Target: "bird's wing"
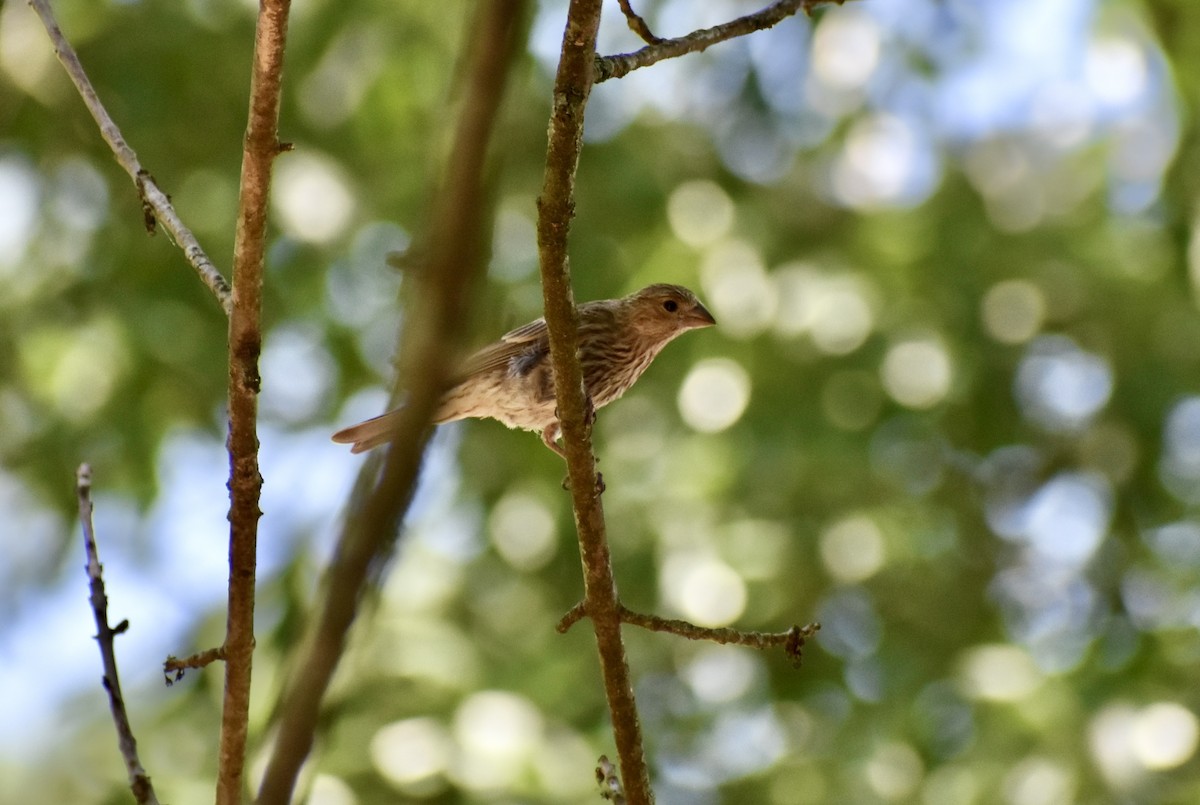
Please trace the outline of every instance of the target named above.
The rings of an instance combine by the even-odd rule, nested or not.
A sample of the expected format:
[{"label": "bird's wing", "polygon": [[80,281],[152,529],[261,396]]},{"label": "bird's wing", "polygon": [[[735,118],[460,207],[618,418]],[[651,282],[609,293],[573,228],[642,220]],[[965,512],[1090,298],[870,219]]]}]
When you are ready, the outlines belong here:
[{"label": "bird's wing", "polygon": [[472,355],[467,361],[460,374],[466,376],[482,373],[501,367],[506,367],[513,358],[548,349],[548,330],[544,319],[539,319],[506,333],[497,341],[484,347]]}]

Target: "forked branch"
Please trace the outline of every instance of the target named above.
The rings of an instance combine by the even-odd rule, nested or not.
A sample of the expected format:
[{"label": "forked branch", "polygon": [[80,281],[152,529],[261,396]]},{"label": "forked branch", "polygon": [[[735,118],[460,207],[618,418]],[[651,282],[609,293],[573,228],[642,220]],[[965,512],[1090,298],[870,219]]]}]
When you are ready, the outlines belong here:
[{"label": "forked branch", "polygon": [[[808,13],[816,6],[831,3],[843,4],[844,0],[780,0],[761,10],[714,27],[698,30],[678,38],[660,39],[635,52],[608,56],[596,56],[594,61],[595,83],[623,77],[634,70],[651,65],[666,59],[703,51],[715,44],[771,27],[801,11]],[[645,36],[635,25],[631,16],[630,25],[641,35]],[[623,8],[628,0],[622,0]]]},{"label": "forked branch", "polygon": [[601,0],[572,0],[568,12],[554,90],[543,185],[538,201],[538,242],[545,317],[548,329],[558,415],[561,425],[583,570],[585,599],[594,627],[601,669],[627,801],[636,805],[647,805],[653,801],[627,659],[621,638],[618,602],[591,439],[591,408],[584,391],[578,348],[579,315],[574,304],[568,257],[568,234],[574,211],[574,186],[582,145],[584,115],[594,73],[595,46],[601,11]]}]

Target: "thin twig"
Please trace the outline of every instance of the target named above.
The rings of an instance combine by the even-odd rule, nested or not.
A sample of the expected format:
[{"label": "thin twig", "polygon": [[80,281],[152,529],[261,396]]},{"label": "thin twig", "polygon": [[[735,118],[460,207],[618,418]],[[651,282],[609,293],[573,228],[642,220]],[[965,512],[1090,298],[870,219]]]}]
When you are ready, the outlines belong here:
[{"label": "thin twig", "polygon": [[583,570],[586,605],[594,626],[600,663],[626,795],[633,805],[650,805],[652,796],[629,669],[621,634],[618,603],[591,440],[590,405],[584,391],[578,349],[578,315],[573,298],[567,248],[568,233],[574,210],[574,184],[581,151],[585,108],[592,86],[596,39],[601,13],[601,0],[572,0],[569,7],[555,83],[543,187],[538,200],[538,239],[545,317],[548,327],[558,415],[561,425]]},{"label": "thin twig", "polygon": [[[766,632],[744,631],[731,628],[701,627],[684,620],[663,618],[659,616],[636,612],[620,605],[620,621],[651,631],[669,633],[693,640],[700,640],[722,644],[734,644],[760,649],[783,646],[798,668],[801,660],[801,652],[806,640],[814,636],[821,628],[819,623],[811,623],[805,626],[795,625],[783,632]],[[576,623],[588,615],[586,602],[579,602],[564,614],[555,628],[561,633],[565,633]]]},{"label": "thin twig", "polygon": [[653,33],[643,18],[635,12],[631,5],[630,0],[618,0],[618,4],[621,10],[626,17],[628,26],[645,41],[651,45],[663,42],[664,40]]},{"label": "thin twig", "polygon": [[132,179],[142,203],[148,230],[153,234],[155,221],[161,224],[170,237],[184,252],[186,258],[204,283],[214,295],[228,317],[232,309],[231,289],[229,283],[206,255],[192,232],[182,222],[166,194],[159,187],[149,172],[143,168],[136,154],[123,137],[119,129],[102,104],[75,51],[61,30],[47,0],[27,0],[41,19],[54,46],[56,56],[63,65],[120,165]]},{"label": "thin twig", "polygon": [[274,159],[287,148],[277,139],[283,68],[290,0],[262,0],[256,25],[247,130],[244,142],[237,226],[234,247],[234,282],[233,307],[229,322],[228,389],[229,430],[227,444],[230,459],[229,568],[227,626],[224,645],[225,681],[218,760],[217,805],[238,805],[242,800],[253,653],[257,539],[262,481],[258,463],[257,404],[261,383],[258,364],[262,341],[262,293],[268,200]]},{"label": "thin twig", "polygon": [[714,27],[695,31],[682,37],[661,40],[632,53],[607,56],[596,56],[594,60],[595,84],[614,78],[620,78],[637,69],[649,66],[663,60],[705,50],[714,44],[772,27],[787,18],[801,11],[808,13],[816,6],[829,3],[843,4],[844,0],[781,0],[757,12]]},{"label": "thin twig", "polygon": [[85,463],[78,468],[76,479],[78,507],[83,532],[90,592],[90,600],[97,629],[96,639],[99,645],[104,673],[102,682],[109,698],[110,709],[117,733],[119,748],[124,759],[131,789],[137,802],[146,805],[158,805],[158,800],[149,777],[139,759],[135,740],[121,691],[115,655],[114,636],[127,630],[129,622],[123,621],[114,628],[108,625],[107,599],[93,526],[91,492],[91,467]]},{"label": "thin twig", "polygon": [[432,214],[422,248],[426,259],[406,276],[407,302],[400,339],[398,381],[406,392],[404,414],[382,463],[368,459],[360,472],[334,556],[325,576],[319,607],[299,648],[280,704],[276,738],[259,792],[258,805],[284,805],[291,802],[297,776],[312,747],[322,699],[335,672],[367,586],[393,552],[401,519],[410,502],[430,430],[429,424],[463,336],[472,292],[487,263],[491,204],[487,165],[501,101],[522,44],[528,18],[528,0],[497,0],[477,4],[470,32],[460,111],[443,180],[432,202]]},{"label": "thin twig", "polygon": [[184,672],[188,669],[201,669],[215,662],[225,660],[225,650],[223,646],[209,649],[193,654],[181,659],[171,655],[164,661],[163,670],[166,683],[169,686],[183,678]]}]

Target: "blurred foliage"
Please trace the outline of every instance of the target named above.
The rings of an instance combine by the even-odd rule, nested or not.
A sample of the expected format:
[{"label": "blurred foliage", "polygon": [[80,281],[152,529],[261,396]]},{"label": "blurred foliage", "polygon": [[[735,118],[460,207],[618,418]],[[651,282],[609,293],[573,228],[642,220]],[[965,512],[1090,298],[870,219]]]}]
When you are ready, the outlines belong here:
[{"label": "blurred foliage", "polygon": [[[784,657],[626,631],[660,803],[952,803],[1191,802],[1197,799],[1200,524],[1200,323],[1195,225],[1200,10],[1186,0],[1097,0],[895,4],[864,0],[601,85],[594,91],[571,244],[578,300],[618,295],[657,280],[695,287],[722,326],[680,339],[596,426],[614,559],[624,601],[637,609],[769,632],[814,619],[825,625],[797,672]],[[2,678],[31,689],[40,728],[5,719],[0,799],[28,802],[127,802],[85,617],[49,616],[84,600],[70,482],[81,459],[96,467],[100,537],[117,618],[131,618],[122,667],[145,762],[165,800],[183,804],[211,798],[221,679],[213,668],[163,691],[155,669],[163,657],[220,643],[223,546],[224,319],[165,236],[146,237],[132,185],[114,164],[23,2],[0,9],[0,513],[8,561],[0,564]],[[403,549],[338,675],[307,782],[313,802],[594,802],[594,759],[613,750],[587,624],[559,637],[552,625],[581,595],[561,463],[534,437],[484,421],[439,432]],[[401,276],[383,258],[419,238],[446,142],[466,3],[310,2],[294,7],[280,136],[297,147],[278,162],[266,302],[262,458],[268,485],[251,766],[265,758],[270,713],[357,463],[326,438],[337,427],[377,411],[389,380]],[[219,266],[229,273],[254,4],[226,1],[96,3],[54,3],[108,109]],[[493,267],[470,328],[477,343],[538,315],[534,209],[563,3],[546,0],[506,114]],[[659,35],[677,35],[755,7],[753,3],[637,3]],[[639,46],[609,3],[600,48],[611,53]]]}]

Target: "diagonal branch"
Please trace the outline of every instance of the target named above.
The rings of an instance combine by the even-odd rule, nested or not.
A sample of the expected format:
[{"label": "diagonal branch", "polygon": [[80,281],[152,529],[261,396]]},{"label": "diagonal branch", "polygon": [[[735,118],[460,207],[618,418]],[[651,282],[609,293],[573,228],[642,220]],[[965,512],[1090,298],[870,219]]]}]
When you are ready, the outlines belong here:
[{"label": "diagonal branch", "polygon": [[166,194],[160,189],[151,175],[142,165],[99,99],[75,51],[61,30],[47,0],[27,0],[41,19],[54,46],[56,55],[66,70],[99,128],[102,136],[113,152],[117,161],[134,182],[143,205],[147,228],[153,234],[155,222],[161,224],[175,244],[183,250],[186,258],[201,279],[218,300],[227,316],[231,314],[232,304],[230,285],[204,252],[193,233],[182,222]]},{"label": "diagonal branch", "polygon": [[620,78],[637,69],[649,66],[663,60],[705,50],[714,44],[772,27],[787,18],[801,11],[808,13],[816,6],[828,3],[842,4],[845,0],[780,0],[762,10],[714,27],[695,31],[686,36],[658,41],[632,53],[607,56],[596,56],[594,62],[595,75],[594,82],[598,83],[614,78]]},{"label": "diagonal branch", "polygon": [[91,467],[83,463],[77,470],[76,483],[79,514],[83,531],[90,591],[90,598],[97,629],[96,638],[100,648],[104,672],[103,685],[109,697],[110,708],[117,732],[120,751],[125,761],[131,789],[137,802],[143,805],[158,805],[158,800],[150,780],[138,757],[136,742],[122,696],[115,657],[114,636],[128,629],[128,621],[123,621],[115,628],[108,626],[107,600],[92,518],[93,506],[91,499]]},{"label": "diagonal branch", "polygon": [[569,8],[555,85],[543,188],[538,201],[538,241],[546,322],[548,326],[559,420],[561,424],[583,569],[586,607],[592,619],[619,760],[629,802],[644,805],[652,801],[640,727],[625,650],[621,639],[618,603],[591,440],[589,408],[578,353],[578,314],[573,299],[566,242],[574,209],[574,184],[581,150],[585,107],[592,85],[595,45],[601,10],[601,0],[572,0]]},{"label": "diagonal branch", "polygon": [[486,264],[491,202],[487,178],[490,146],[506,84],[522,46],[528,15],[528,0],[495,0],[477,5],[469,34],[464,91],[446,172],[433,202],[422,264],[413,267],[404,279],[407,300],[397,376],[406,393],[403,414],[381,467],[376,459],[367,460],[359,474],[335,554],[324,579],[318,610],[293,660],[293,669],[280,702],[277,735],[259,792],[258,805],[285,805],[291,801],[298,774],[312,747],[322,700],[343,653],[348,634],[372,576],[392,554],[401,520],[412,498],[430,429],[429,425],[462,336],[473,289]]},{"label": "diagonal branch", "polygon": [[227,624],[224,646],[225,682],[219,750],[216,802],[220,805],[237,805],[241,802],[248,726],[254,631],[257,532],[262,481],[258,462],[257,405],[261,382],[258,365],[262,341],[262,293],[268,201],[274,159],[285,149],[278,140],[283,64],[290,0],[262,0],[257,18],[246,137],[244,142],[237,226],[234,247],[234,292],[228,332],[228,392],[229,426],[227,445],[230,459],[229,568]]}]

